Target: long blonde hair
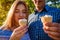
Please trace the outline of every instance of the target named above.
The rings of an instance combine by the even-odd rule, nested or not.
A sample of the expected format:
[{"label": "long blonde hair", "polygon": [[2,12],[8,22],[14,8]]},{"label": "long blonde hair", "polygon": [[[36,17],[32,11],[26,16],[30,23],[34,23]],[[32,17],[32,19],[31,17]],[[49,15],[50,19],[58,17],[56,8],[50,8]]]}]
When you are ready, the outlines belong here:
[{"label": "long blonde hair", "polygon": [[14,18],[13,17],[15,9],[17,5],[22,4],[26,7],[27,15],[28,18],[28,8],[25,2],[26,1],[17,0],[15,1],[14,2],[11,7],[8,13],[7,18],[3,24],[2,26],[10,28],[13,26],[14,26]]}]

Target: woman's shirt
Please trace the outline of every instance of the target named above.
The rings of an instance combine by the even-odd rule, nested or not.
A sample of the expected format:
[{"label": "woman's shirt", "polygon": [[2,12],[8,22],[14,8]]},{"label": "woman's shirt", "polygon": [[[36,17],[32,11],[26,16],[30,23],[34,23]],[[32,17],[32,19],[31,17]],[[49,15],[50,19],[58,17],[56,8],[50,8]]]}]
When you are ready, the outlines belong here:
[{"label": "woman's shirt", "polygon": [[[0,30],[0,40],[9,40],[12,33],[12,31],[8,30]],[[28,32],[26,33],[25,34],[20,40],[30,40]]]}]

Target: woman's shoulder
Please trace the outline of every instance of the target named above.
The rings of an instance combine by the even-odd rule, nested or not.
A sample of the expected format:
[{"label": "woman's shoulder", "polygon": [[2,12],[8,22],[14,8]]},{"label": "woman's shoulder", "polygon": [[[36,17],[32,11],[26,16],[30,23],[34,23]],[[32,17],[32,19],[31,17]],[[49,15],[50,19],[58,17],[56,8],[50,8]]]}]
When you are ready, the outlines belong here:
[{"label": "woman's shoulder", "polygon": [[3,30],[5,27],[4,26],[0,26],[0,30]]}]

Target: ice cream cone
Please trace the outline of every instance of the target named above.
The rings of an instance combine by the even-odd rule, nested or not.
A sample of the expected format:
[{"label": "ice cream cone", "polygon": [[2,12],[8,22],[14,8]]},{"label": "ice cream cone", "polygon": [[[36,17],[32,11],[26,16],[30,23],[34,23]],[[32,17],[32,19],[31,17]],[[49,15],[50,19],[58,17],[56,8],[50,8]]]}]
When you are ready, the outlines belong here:
[{"label": "ice cream cone", "polygon": [[42,16],[41,19],[42,23],[51,22],[52,22],[52,16],[48,15],[44,15],[46,16]]},{"label": "ice cream cone", "polygon": [[27,20],[25,19],[20,19],[19,21],[19,25],[22,26],[26,26],[27,24]]}]

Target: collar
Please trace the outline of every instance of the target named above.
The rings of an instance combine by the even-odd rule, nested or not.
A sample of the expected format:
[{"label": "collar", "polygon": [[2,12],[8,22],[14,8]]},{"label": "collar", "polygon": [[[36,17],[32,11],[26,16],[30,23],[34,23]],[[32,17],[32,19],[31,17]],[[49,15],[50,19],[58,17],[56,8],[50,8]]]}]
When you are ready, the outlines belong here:
[{"label": "collar", "polygon": [[[44,11],[48,12],[50,8],[48,5],[45,5],[44,9],[39,13],[41,13]],[[37,14],[38,12],[35,8],[34,11],[35,9],[35,14]]]}]

